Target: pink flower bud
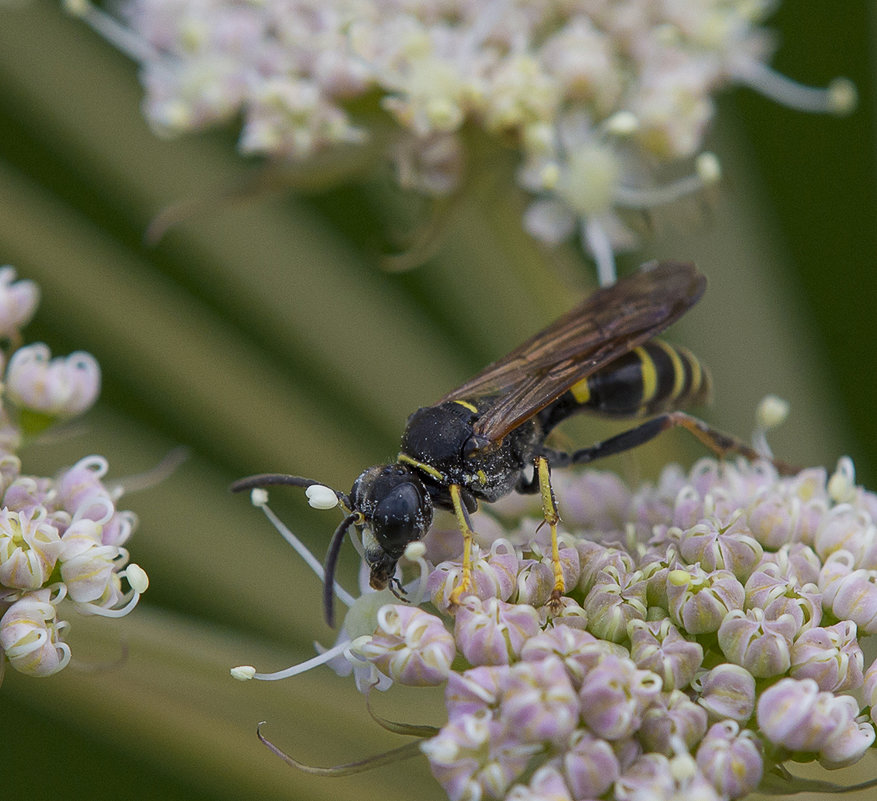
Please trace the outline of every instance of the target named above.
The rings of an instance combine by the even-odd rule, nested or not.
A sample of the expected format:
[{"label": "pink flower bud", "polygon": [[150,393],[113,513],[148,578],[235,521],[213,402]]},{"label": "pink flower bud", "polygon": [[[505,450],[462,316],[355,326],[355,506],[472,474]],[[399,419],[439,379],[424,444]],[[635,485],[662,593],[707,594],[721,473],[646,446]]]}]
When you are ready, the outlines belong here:
[{"label": "pink flower bud", "polygon": [[571,736],[567,750],[562,756],[563,774],[574,799],[598,798],[603,795],[612,785],[619,775],[620,769],[619,761],[611,745],[606,740],[597,737],[584,729],[577,729]]},{"label": "pink flower bud", "polygon": [[527,640],[521,651],[521,658],[525,661],[539,661],[551,657],[556,657],[562,660],[567,673],[576,687],[580,687],[585,674],[600,661],[605,651],[593,635],[585,631],[564,625],[558,625],[539,633]]},{"label": "pink flower bud", "polygon": [[[516,587],[516,580],[519,568],[519,560],[514,548],[506,539],[495,540],[488,551],[482,551],[477,545],[473,547],[472,577],[475,585],[471,594],[482,600],[497,598],[504,601],[511,597]],[[459,584],[462,578],[462,562],[458,560],[451,560],[439,564],[430,574],[427,581],[427,589],[434,606],[441,611],[449,612],[451,594]]]},{"label": "pink flower bud", "polygon": [[794,580],[779,576],[779,567],[766,565],[762,569],[757,570],[750,576],[745,585],[746,597],[745,604],[748,609],[756,608],[761,609],[766,619],[776,619],[785,614],[789,614],[795,619],[798,629],[804,629],[819,625],[822,617],[822,595],[814,584],[798,585]]},{"label": "pink flower bud", "polygon": [[806,500],[797,493],[795,486],[786,486],[758,497],[750,507],[747,516],[748,522],[754,536],[765,547],[774,550],[786,544],[802,541],[809,544],[812,540],[813,518],[814,514],[821,515],[825,508],[825,501]]},{"label": "pink flower bud", "polygon": [[581,572],[578,587],[583,593],[587,594],[603,572],[611,567],[620,575],[630,573],[635,569],[634,560],[630,554],[619,548],[605,546],[589,540],[581,540],[577,543]]},{"label": "pink flower bud", "polygon": [[700,771],[691,756],[687,754],[680,754],[671,759],[661,754],[647,753],[641,756],[628,768],[622,774],[614,786],[614,796],[617,801],[668,801],[672,799],[697,799],[697,801],[720,801],[720,795],[713,786]]},{"label": "pink flower bud", "polygon": [[630,736],[640,727],[644,712],[661,691],[661,679],[649,671],[640,671],[630,659],[605,655],[596,666],[585,675],[579,692],[582,719],[596,735],[609,740],[617,740]]},{"label": "pink flower bud", "polygon": [[93,405],[100,391],[100,371],[97,361],[88,353],[76,352],[67,357],[51,359],[48,347],[40,343],[19,348],[12,356],[6,372],[7,395],[18,406],[53,417],[69,418],[82,413]]},{"label": "pink flower bud", "polygon": [[459,649],[472,665],[507,664],[518,657],[525,642],[540,631],[539,615],[534,608],[526,605],[512,605],[491,597],[484,602],[473,596],[468,596],[457,611],[454,633]]},{"label": "pink flower bud", "polygon": [[565,525],[571,529],[584,529],[603,532],[621,530],[627,518],[627,511],[630,500],[630,491],[621,479],[614,473],[606,471],[590,470],[583,473],[572,471],[559,471],[551,476],[556,496],[562,500],[562,514]]},{"label": "pink flower bud", "polygon": [[39,507],[33,513],[11,512],[6,509],[0,509],[0,583],[6,587],[25,590],[34,590],[40,588],[49,580],[62,548],[57,528],[47,522],[45,509]]},{"label": "pink flower bud", "polygon": [[802,543],[790,543],[782,546],[778,551],[765,553],[756,569],[762,569],[769,565],[776,565],[775,575],[780,576],[795,582],[799,586],[818,583],[822,562],[810,546]]},{"label": "pink flower bud", "polygon": [[853,620],[861,632],[868,634],[877,633],[877,571],[862,569],[853,569],[853,557],[848,551],[840,550],[831,554],[826,561],[820,576],[820,588],[823,592],[823,602],[836,618]]},{"label": "pink flower bud", "polygon": [[877,537],[877,529],[869,513],[848,503],[842,503],[829,510],[824,516],[814,538],[813,546],[818,555],[825,561],[830,554],[842,549],[851,552],[855,566],[864,568],[873,554]]},{"label": "pink flower bud", "polygon": [[845,695],[836,696],[828,692],[821,692],[814,680],[785,678],[765,690],[759,698],[757,708],[757,719],[760,730],[772,743],[783,746],[793,752],[820,752],[827,747],[833,738],[845,733],[858,714],[858,705],[853,697]]},{"label": "pink flower bud", "polygon": [[614,794],[619,801],[646,801],[646,799],[670,799],[675,797],[676,785],[669,759],[661,754],[643,754],[631,766],[626,769],[615,783]]},{"label": "pink flower bud", "polygon": [[487,713],[452,718],[434,738],[422,742],[421,749],[429,760],[431,771],[443,788],[451,801],[480,798],[502,798],[508,788],[526,768],[534,753],[543,747],[537,744],[520,744],[502,722],[494,719]]},{"label": "pink flower bud", "polygon": [[743,667],[729,663],[721,663],[692,683],[700,692],[698,703],[706,709],[711,723],[727,718],[744,724],[749,720],[755,708],[756,694],[756,685],[754,676]]},{"label": "pink flower bud", "polygon": [[597,637],[614,642],[621,642],[627,638],[627,625],[632,620],[645,618],[647,610],[646,592],[648,585],[639,571],[621,572],[613,565],[609,565],[601,571],[583,603],[583,607],[588,617],[590,630]]},{"label": "pink flower bud", "polygon": [[746,612],[735,610],[729,612],[718,630],[718,640],[720,648],[728,660],[742,666],[757,678],[761,678],[781,675],[789,669],[791,662],[791,646],[798,629],[794,618],[790,615],[783,615],[774,620],[767,620],[760,609],[753,609]]},{"label": "pink flower bud", "polygon": [[858,716],[850,720],[846,724],[819,752],[819,761],[824,767],[832,769],[840,768],[856,763],[871,747],[875,741],[875,730],[873,725],[862,716]]},{"label": "pink flower bud", "polygon": [[673,525],[683,530],[687,529],[695,525],[705,517],[706,511],[703,497],[693,485],[686,485],[681,489],[676,497],[672,518]]},{"label": "pink flower bud", "polygon": [[536,769],[526,786],[519,784],[515,785],[505,797],[505,801],[574,801],[556,764],[547,764]]},{"label": "pink flower bud", "polygon": [[102,527],[102,540],[104,544],[119,547],[125,544],[138,525],[139,520],[137,515],[133,512],[129,510],[118,510]]},{"label": "pink flower bud", "polygon": [[647,751],[661,753],[667,756],[673,756],[681,746],[692,752],[707,732],[707,712],[691,700],[680,690],[674,690],[669,693],[662,693],[651,707],[645,711],[637,736]]},{"label": "pink flower bud", "polygon": [[4,338],[13,338],[31,319],[39,302],[40,295],[39,288],[32,280],[15,280],[17,274],[11,266],[5,266],[0,269],[0,335]]},{"label": "pink flower bud", "polygon": [[449,718],[497,709],[501,692],[502,677],[511,669],[505,665],[501,666],[479,666],[460,673],[450,671],[445,691],[445,701]]},{"label": "pink flower bud", "polygon": [[672,620],[685,633],[693,635],[716,632],[729,611],[742,609],[745,595],[743,586],[729,570],[718,570],[708,573],[695,564],[686,568],[672,571],[667,576],[668,609]]},{"label": "pink flower bud", "polygon": [[37,512],[41,508],[47,508],[54,503],[56,495],[55,482],[49,478],[26,476],[17,476],[9,485],[3,497],[3,506],[10,511],[23,512],[30,516]]},{"label": "pink flower bud", "polygon": [[579,718],[579,701],[560,658],[550,656],[540,661],[521,662],[513,666],[502,678],[502,693],[498,716],[514,732],[517,739],[524,743],[550,742],[559,743],[565,741],[575,728]]},{"label": "pink flower bud", "polygon": [[25,596],[11,605],[0,619],[0,647],[12,666],[20,672],[33,676],[49,676],[65,668],[70,659],[69,645],[60,641],[60,635],[66,624],[57,622],[55,606],[48,601],[49,596],[48,589],[33,594]]},{"label": "pink flower bud", "polygon": [[68,595],[75,603],[97,603],[102,606],[114,606],[122,595],[116,593],[115,572],[115,561],[120,555],[119,549],[112,546],[95,545],[61,562],[60,567],[61,576],[67,588]]},{"label": "pink flower bud", "polygon": [[706,734],[697,751],[696,759],[698,767],[704,775],[716,788],[722,797],[732,799],[741,798],[756,790],[761,781],[763,773],[763,760],[761,743],[755,733],[750,730],[741,731],[738,723],[732,720],[726,720],[713,725]]},{"label": "pink flower bud", "polygon": [[703,647],[698,643],[684,638],[668,618],[658,621],[646,621],[632,620],[628,625],[631,657],[640,669],[649,670],[662,677],[664,690],[683,689],[688,685],[703,661]]},{"label": "pink flower bud", "polygon": [[85,517],[105,523],[112,511],[112,498],[102,481],[108,469],[108,464],[104,456],[92,455],[81,459],[72,466],[61,472],[57,479],[58,504],[72,516]]},{"label": "pink flower bud", "polygon": [[426,686],[441,684],[447,679],[456,651],[454,640],[440,619],[416,607],[398,604],[389,604],[381,607],[378,612],[378,627],[373,636],[358,649],[358,653],[395,681],[405,685]]},{"label": "pink flower bud", "polygon": [[690,564],[698,562],[705,571],[726,569],[730,571],[743,582],[752,573],[762,556],[763,550],[746,525],[743,516],[739,515],[727,523],[721,523],[716,517],[705,520],[684,531],[680,543],[680,554]]},{"label": "pink flower bud", "polygon": [[[678,542],[672,541],[667,541],[645,553],[639,562],[638,569],[643,575],[647,583],[647,606],[668,609],[667,580],[671,571],[686,568],[678,553]],[[681,530],[677,528],[671,528],[669,531],[681,536]]]},{"label": "pink flower bud", "polygon": [[70,524],[65,531],[61,538],[62,549],[60,555],[62,561],[70,560],[97,546],[102,545],[102,526],[93,520],[81,519]]},{"label": "pink flower bud", "polygon": [[515,602],[528,604],[537,608],[548,602],[554,587],[554,578],[553,571],[550,565],[544,562],[531,559],[523,559],[520,568],[516,581],[517,590]]},{"label": "pink flower bud", "polygon": [[833,692],[856,689],[863,684],[864,655],[858,643],[856,624],[848,619],[831,626],[812,628],[801,633],[792,646],[790,676],[799,679],[809,678],[815,680],[821,690]]},{"label": "pink flower bud", "polygon": [[872,719],[875,719],[875,714],[877,714],[877,688],[877,658],[875,658],[868,667],[864,674],[863,689],[865,705],[872,706]]}]

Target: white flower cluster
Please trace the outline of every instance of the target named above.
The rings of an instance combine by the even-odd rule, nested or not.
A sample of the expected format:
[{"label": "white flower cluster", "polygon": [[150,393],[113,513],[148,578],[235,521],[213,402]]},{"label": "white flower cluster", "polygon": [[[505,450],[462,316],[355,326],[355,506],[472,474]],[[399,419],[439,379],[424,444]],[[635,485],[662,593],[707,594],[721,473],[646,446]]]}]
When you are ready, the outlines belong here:
[{"label": "white flower cluster", "polygon": [[[234,678],[276,680],[325,664],[355,679],[360,691],[387,690],[394,682],[411,687],[445,686],[447,721],[436,731],[413,725],[405,733],[425,737],[420,747],[450,801],[485,798],[524,801],[597,799],[661,801],[689,796],[708,801],[729,801],[768,789],[782,774],[785,793],[841,788],[823,781],[791,777],[780,765],[815,760],[829,770],[857,763],[874,745],[877,716],[877,660],[865,655],[877,630],[877,495],[857,485],[852,460],[843,457],[833,475],[818,467],[783,476],[768,462],[700,460],[688,472],[668,464],[657,483],[630,489],[613,473],[557,471],[553,479],[565,514],[557,553],[566,588],[559,610],[549,603],[555,578],[550,538],[535,518],[521,518],[509,528],[491,516],[477,516],[478,542],[471,547],[473,593],[454,604],[449,599],[461,576],[460,542],[451,532],[434,531],[406,550],[405,561],[420,568],[420,578],[407,585],[409,604],[368,587],[368,569],[361,571],[361,597],[341,600],[351,605],[336,645],[310,660],[274,674],[258,674],[252,666],[233,669]],[[262,490],[254,500],[300,554],[303,547],[267,508]],[[411,754],[406,746],[355,764],[360,768]],[[780,411],[773,398],[759,410],[759,424],[768,427]],[[524,498],[497,501],[491,508],[514,518]],[[311,495],[332,500],[335,493],[322,486]],[[319,771],[343,776],[349,765]],[[313,770],[285,753],[288,763]]]},{"label": "white flower cluster", "polygon": [[399,126],[393,148],[400,184],[433,195],[452,193],[461,181],[466,141],[478,130],[521,151],[520,185],[537,196],[524,218],[530,233],[553,244],[578,231],[585,249],[596,257],[604,281],[612,278],[614,250],[634,243],[617,210],[663,204],[718,179],[716,158],[702,153],[694,175],[665,185],[658,183],[667,167],[697,156],[714,110],[712,92],[731,83],[745,83],[784,103],[809,110],[844,112],[854,104],[854,89],[842,80],[825,91],[803,88],[769,71],[764,64],[772,49],[770,38],[759,25],[775,4],[769,0],[703,0],[695,4],[674,0],[339,0],[130,0],[121,10],[126,27],[97,11],[84,0],[68,0],[68,6],[142,64],[147,116],[158,132],[173,135],[241,117],[240,149],[281,159],[305,159],[326,148],[363,142],[390,116]]},{"label": "white flower cluster", "polygon": [[31,281],[15,281],[15,270],[4,266],[0,270],[0,372],[3,376],[0,410],[0,678],[7,660],[15,670],[34,676],[48,676],[66,667],[72,652],[62,636],[70,624],[59,616],[65,598],[79,613],[115,617],[129,613],[149,583],[143,570],[130,562],[124,545],[138,523],[135,514],[115,507],[122,490],[106,487],[102,480],[109,466],[102,456],[88,456],[51,478],[24,474],[17,452],[21,444],[56,422],[67,420],[88,410],[99,396],[100,368],[89,353],[79,352],[53,360],[45,344],[22,345],[20,330],[32,317],[39,299],[38,287]]}]

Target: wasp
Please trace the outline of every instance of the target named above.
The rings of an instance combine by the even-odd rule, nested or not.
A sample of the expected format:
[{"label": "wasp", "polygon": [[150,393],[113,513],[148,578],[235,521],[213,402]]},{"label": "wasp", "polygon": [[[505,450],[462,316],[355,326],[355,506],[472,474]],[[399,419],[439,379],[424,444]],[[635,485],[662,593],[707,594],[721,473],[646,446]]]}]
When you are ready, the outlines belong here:
[{"label": "wasp", "polygon": [[[708,372],[691,352],[654,338],[701,299],[707,280],[691,263],[667,261],[647,263],[633,274],[594,292],[575,308],[430,406],[422,407],[409,416],[395,463],[367,467],[356,479],[349,495],[333,490],[347,513],[331,539],[325,562],[324,607],[327,620],[332,626],[335,569],[343,538],[351,526],[360,534],[372,588],[403,592],[395,569],[408,544],[423,539],[430,527],[436,507],[453,512],[463,536],[464,551],[460,583],[450,597],[456,603],[472,590],[471,545],[474,537],[469,517],[480,501],[491,503],[510,493],[541,493],[544,520],[551,529],[554,586],[550,603],[557,605],[564,589],[557,544],[558,511],[550,481],[550,468],[581,464],[632,449],[673,427],[684,427],[720,456],[734,452],[752,460],[763,457],[748,445],[679,410],[708,399],[711,384]],[[622,433],[572,453],[546,447],[546,437],[559,424],[580,411],[616,418],[651,418]],[[243,478],[231,486],[233,491],[283,484],[306,487],[323,482],[284,474],[264,474]],[[773,460],[781,471],[793,469]]]}]

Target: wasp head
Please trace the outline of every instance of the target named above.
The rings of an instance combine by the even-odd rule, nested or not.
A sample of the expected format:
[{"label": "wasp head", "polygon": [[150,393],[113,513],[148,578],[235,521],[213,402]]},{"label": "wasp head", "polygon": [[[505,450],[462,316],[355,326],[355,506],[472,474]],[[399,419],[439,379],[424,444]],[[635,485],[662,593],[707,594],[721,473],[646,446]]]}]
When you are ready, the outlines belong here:
[{"label": "wasp head", "polygon": [[397,563],[409,543],[423,539],[431,524],[433,511],[432,500],[419,476],[404,464],[377,465],[364,471],[355,481],[350,496],[352,508],[362,516],[362,523],[355,524],[362,529],[365,560],[371,571],[370,584],[373,589],[383,589],[390,583]]}]

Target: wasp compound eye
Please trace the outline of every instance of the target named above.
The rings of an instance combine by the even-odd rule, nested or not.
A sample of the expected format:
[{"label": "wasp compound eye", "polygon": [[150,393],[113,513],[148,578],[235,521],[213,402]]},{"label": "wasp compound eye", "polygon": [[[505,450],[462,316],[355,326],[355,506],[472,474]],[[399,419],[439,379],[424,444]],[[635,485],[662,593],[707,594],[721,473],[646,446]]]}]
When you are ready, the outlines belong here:
[{"label": "wasp compound eye", "polygon": [[371,522],[374,536],[383,549],[391,553],[401,554],[407,543],[421,539],[425,534],[431,521],[431,503],[422,485],[409,480],[395,486],[378,502],[371,516]]}]

